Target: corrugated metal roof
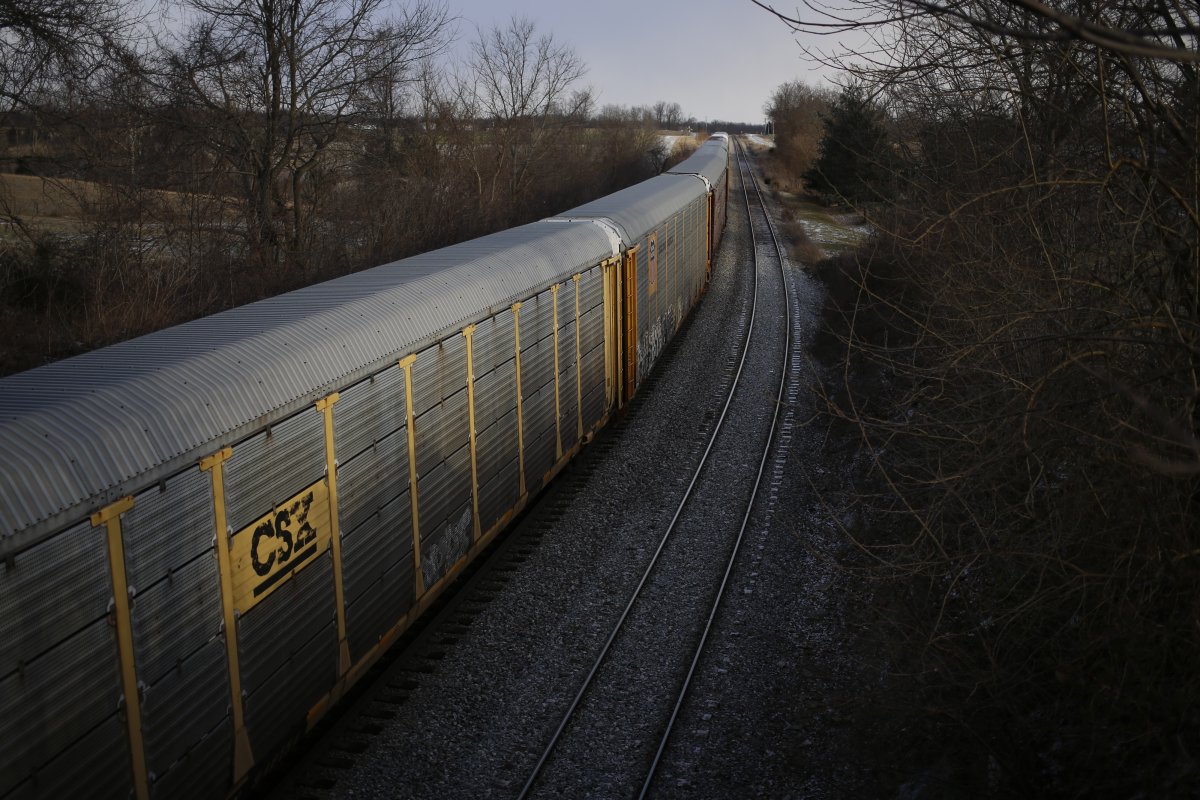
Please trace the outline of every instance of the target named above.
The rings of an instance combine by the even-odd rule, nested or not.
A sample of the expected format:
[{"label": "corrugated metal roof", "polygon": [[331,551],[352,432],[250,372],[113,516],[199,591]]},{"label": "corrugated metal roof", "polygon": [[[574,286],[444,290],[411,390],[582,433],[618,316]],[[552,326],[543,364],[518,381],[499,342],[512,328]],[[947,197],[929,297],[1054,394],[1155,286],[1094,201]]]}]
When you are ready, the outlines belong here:
[{"label": "corrugated metal roof", "polygon": [[84,513],[143,486],[150,485],[207,454],[312,403],[317,398],[369,375],[397,356],[414,351],[547,286],[612,256],[614,246],[602,228],[592,224],[541,221],[277,296],[0,380],[0,555],[21,549]]},{"label": "corrugated metal roof", "polygon": [[722,135],[716,135],[706,140],[692,155],[668,171],[668,174],[698,174],[702,175],[715,185],[727,168],[729,155],[727,138]]},{"label": "corrugated metal roof", "polygon": [[669,217],[706,192],[702,182],[688,175],[664,174],[560,214],[557,218],[570,219],[588,219],[597,218],[610,220],[620,231],[627,247],[631,246]]}]

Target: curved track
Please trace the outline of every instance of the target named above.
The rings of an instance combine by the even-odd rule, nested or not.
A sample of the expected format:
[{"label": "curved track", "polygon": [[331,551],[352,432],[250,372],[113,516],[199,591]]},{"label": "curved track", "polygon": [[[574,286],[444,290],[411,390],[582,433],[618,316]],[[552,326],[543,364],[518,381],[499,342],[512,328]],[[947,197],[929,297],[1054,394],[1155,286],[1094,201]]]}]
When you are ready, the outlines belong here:
[{"label": "curved track", "polygon": [[[765,495],[755,504],[766,452],[779,453],[779,386],[789,356],[792,309],[780,277],[777,246],[757,188],[739,160],[745,215],[733,213],[710,293],[687,324],[693,329],[672,341],[673,355],[651,374],[633,401],[636,412],[621,418],[584,451],[584,459],[537,505],[445,606],[364,689],[362,697],[319,738],[271,793],[273,797],[517,796],[631,796],[648,790],[661,757],[663,780],[682,766],[673,761],[684,730],[667,746],[676,717],[713,710],[709,700],[687,697],[697,665],[723,673],[713,655],[700,658],[705,642],[723,628],[715,613],[743,531],[749,539],[761,526]],[[704,453],[709,465],[694,470]],[[590,688],[576,690],[586,675]],[[638,600],[626,602],[637,585]]]},{"label": "curved track", "polygon": [[[770,370],[779,376],[757,459],[757,468],[748,492],[740,498],[745,507],[735,522],[721,520],[725,540],[733,539],[717,588],[708,605],[708,614],[692,648],[668,718],[657,740],[657,747],[642,779],[639,798],[648,793],[684,702],[729,581],[774,442],[774,434],[784,394],[791,354],[790,309],[782,251],[759,187],[738,145],[737,158],[754,259],[754,298],[737,368],[721,411],[688,486],[628,602],[529,775],[519,795],[522,799],[535,794],[540,787],[553,788],[548,775],[563,737],[575,723],[594,688],[598,674],[613,662],[614,646],[625,633],[628,620],[641,603],[651,607],[655,599],[646,600],[643,592],[676,534],[687,525],[712,523],[707,514],[692,514],[698,498],[714,494],[720,484],[727,483],[728,467],[745,466],[745,441],[739,441],[739,430],[729,431],[726,422],[733,407],[735,415],[746,414],[749,409],[735,407],[735,397],[762,400],[752,388],[745,388],[742,378],[750,355],[757,350],[778,350],[769,339],[782,335],[782,355]],[[675,549],[674,557],[683,559],[688,555],[686,546]],[[781,320],[777,308],[769,307],[783,298]],[[765,365],[755,363],[760,379]]]}]

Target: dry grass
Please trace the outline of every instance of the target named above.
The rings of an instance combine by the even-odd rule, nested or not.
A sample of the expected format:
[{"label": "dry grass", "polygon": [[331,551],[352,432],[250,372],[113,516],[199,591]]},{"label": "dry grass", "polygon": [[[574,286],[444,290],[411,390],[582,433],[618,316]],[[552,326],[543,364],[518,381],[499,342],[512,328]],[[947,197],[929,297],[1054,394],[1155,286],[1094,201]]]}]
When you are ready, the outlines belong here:
[{"label": "dry grass", "polygon": [[16,220],[19,224],[42,231],[62,234],[80,232],[98,216],[104,216],[103,208],[126,202],[131,194],[136,194],[139,206],[154,208],[157,216],[165,220],[186,215],[197,202],[209,205],[217,203],[232,207],[232,199],[203,195],[199,196],[170,191],[145,189],[136,190],[90,181],[0,173],[0,219]]}]

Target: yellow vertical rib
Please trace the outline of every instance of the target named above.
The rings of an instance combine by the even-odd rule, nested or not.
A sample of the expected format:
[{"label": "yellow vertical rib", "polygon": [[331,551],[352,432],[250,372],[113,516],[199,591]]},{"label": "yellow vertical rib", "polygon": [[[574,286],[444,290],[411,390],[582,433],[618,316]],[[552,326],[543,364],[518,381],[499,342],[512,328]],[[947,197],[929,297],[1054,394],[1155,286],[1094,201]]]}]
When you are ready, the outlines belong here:
[{"label": "yellow vertical rib", "polygon": [[334,581],[336,618],[338,639],[338,677],[345,675],[350,667],[350,657],[346,629],[345,598],[342,562],[337,483],[337,462],[335,452],[333,416],[333,407],[341,396],[336,392],[314,403],[315,407],[323,415],[326,457],[326,475],[328,491],[330,520],[332,565]]},{"label": "yellow vertical rib", "polygon": [[421,568],[421,542],[420,538],[416,454],[413,401],[413,379],[412,370],[416,355],[410,354],[399,361],[399,366],[403,369],[405,382],[406,426],[408,445],[411,523],[412,531],[415,598],[419,598],[424,594],[425,588]]},{"label": "yellow vertical rib", "polygon": [[713,205],[716,199],[713,193],[709,191],[708,198],[708,203],[704,204],[704,285],[708,285],[709,280],[713,274]]},{"label": "yellow vertical rib", "polygon": [[572,278],[574,283],[575,305],[575,365],[577,397],[577,441],[582,442],[583,436],[582,391],[581,366],[580,323],[580,288],[581,274],[575,274]]},{"label": "yellow vertical rib", "polygon": [[479,491],[477,465],[477,452],[473,358],[473,336],[476,326],[472,324],[465,327],[462,332],[465,341],[466,353],[469,449],[471,471],[472,504],[473,520],[473,541],[478,541],[481,536],[481,527],[479,517]]},{"label": "yellow vertical rib", "polygon": [[561,287],[558,283],[551,286],[552,299],[553,324],[553,357],[554,379],[556,450],[556,462],[561,460],[563,453],[561,431],[560,383],[559,368],[559,341],[558,318],[558,293]]},{"label": "yellow vertical rib", "polygon": [[234,606],[232,563],[229,540],[232,532],[228,527],[223,474],[224,463],[232,456],[232,449],[227,447],[199,461],[200,470],[210,472],[213,494],[215,529],[214,540],[218,562],[224,634],[226,646],[228,677],[230,690],[231,718],[234,735],[234,751],[232,785],[237,786],[253,766],[254,760],[245,723],[240,676],[240,665],[237,644],[237,617]]},{"label": "yellow vertical rib", "polygon": [[121,515],[133,507],[133,497],[125,497],[90,515],[93,527],[105,526],[114,605],[113,610],[117,640],[120,672],[124,698],[128,740],[135,793],[138,800],[149,800],[149,787],[144,744],[141,727],[140,697],[136,669],[132,625],[132,616],[125,562],[121,520]]},{"label": "yellow vertical rib", "polygon": [[613,344],[612,331],[612,324],[613,312],[610,290],[610,279],[611,261],[607,261],[601,264],[602,294],[603,338],[604,367],[605,377],[605,398],[606,408],[611,408],[613,403],[612,392],[612,361],[611,348]]},{"label": "yellow vertical rib", "polygon": [[523,419],[523,404],[521,374],[521,354],[519,314],[523,303],[517,302],[512,305],[514,325],[515,381],[517,424],[519,472],[519,495],[523,498],[527,492],[526,486]]}]

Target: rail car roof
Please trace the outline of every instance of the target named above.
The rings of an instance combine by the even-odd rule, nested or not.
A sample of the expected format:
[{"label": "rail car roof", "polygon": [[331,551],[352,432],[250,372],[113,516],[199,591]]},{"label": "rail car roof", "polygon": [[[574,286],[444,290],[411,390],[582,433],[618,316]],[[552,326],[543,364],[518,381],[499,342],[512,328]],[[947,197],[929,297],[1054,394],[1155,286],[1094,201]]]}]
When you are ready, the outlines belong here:
[{"label": "rail car roof", "polygon": [[701,174],[715,185],[727,168],[729,155],[727,139],[723,135],[717,134],[707,140],[689,157],[668,171],[668,174]]},{"label": "rail car roof", "polygon": [[177,472],[212,452],[384,367],[388,362],[443,338],[469,323],[616,254],[619,245],[604,228],[588,221],[567,222],[543,220],[253,303],[0,380],[0,557],[25,547],[96,508]]},{"label": "rail car roof", "polygon": [[705,195],[706,191],[702,182],[689,175],[664,174],[585,204],[558,215],[555,219],[607,219],[617,226],[627,247],[632,246],[650,231],[698,197]]}]

